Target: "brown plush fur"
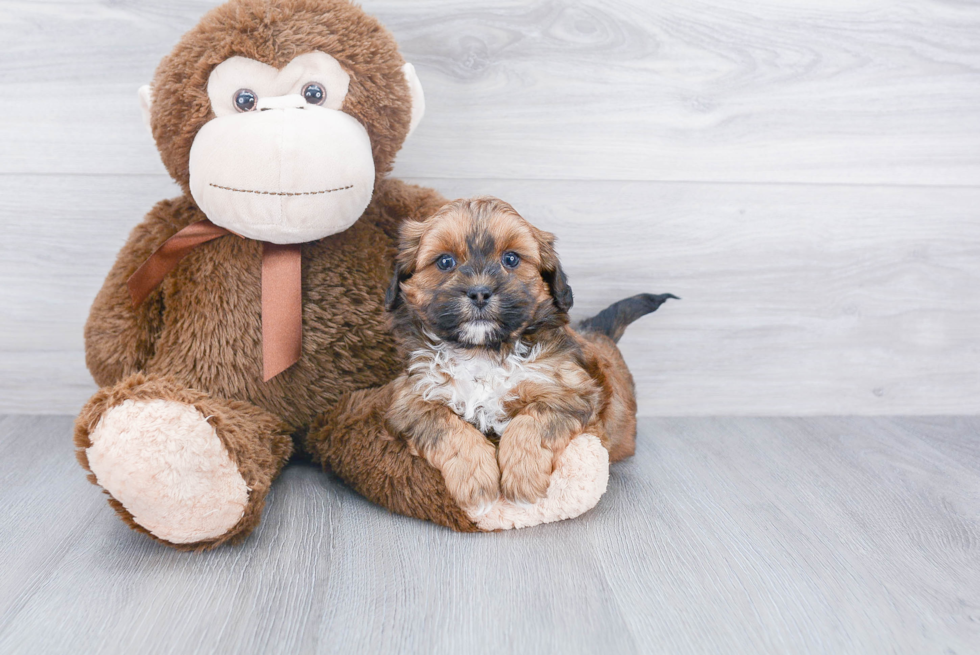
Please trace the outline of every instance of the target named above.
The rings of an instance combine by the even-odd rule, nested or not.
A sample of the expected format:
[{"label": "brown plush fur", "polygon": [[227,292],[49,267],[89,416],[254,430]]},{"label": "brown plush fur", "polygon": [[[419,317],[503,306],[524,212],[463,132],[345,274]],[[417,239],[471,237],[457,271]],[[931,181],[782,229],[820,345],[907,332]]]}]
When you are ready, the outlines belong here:
[{"label": "brown plush fur", "polygon": [[285,420],[294,430],[308,425],[314,415],[332,408],[343,392],[382,384],[393,378],[400,366],[393,342],[384,325],[382,305],[394,251],[394,232],[403,217],[423,218],[445,202],[436,192],[391,180],[382,181],[364,215],[348,231],[303,245],[303,356],[299,362],[268,382],[262,382],[261,319],[261,242],[230,236],[211,241],[190,252],[141,306],[134,311],[124,282],[157,246],[182,227],[205,217],[187,197],[161,202],[132,233],[94,303],[86,328],[87,363],[97,383],[106,387],[135,372],[173,376],[189,386],[222,397],[246,400]]},{"label": "brown plush fur", "polygon": [[[635,440],[635,400],[631,376],[612,340],[597,334],[578,335],[569,328],[567,312],[573,299],[553,246],[554,237],[533,227],[508,204],[492,197],[452,201],[424,223],[403,223],[396,271],[386,302],[399,346],[410,363],[431,361],[431,352],[448,347],[501,365],[520,344],[538,353],[531,365],[536,375],[516,384],[500,408],[507,425],[499,436],[499,450],[476,428],[433,395],[429,365],[412,366],[391,384],[392,400],[386,414],[386,427],[441,471],[451,495],[464,507],[473,511],[494,501],[501,491],[508,500],[531,503],[545,496],[556,458],[576,435],[585,432],[597,435],[616,460],[632,454]],[[467,328],[475,320],[494,326],[474,340]]]},{"label": "brown plush fur", "polygon": [[[385,328],[382,303],[392,264],[398,227],[404,219],[423,220],[446,202],[437,192],[384,178],[409,128],[410,98],[395,40],[379,23],[345,0],[234,0],[209,12],[161,64],[153,81],[152,128],[165,164],[186,195],[159,203],[132,232],[94,302],[85,331],[87,365],[102,390],[87,404],[79,419],[76,443],[84,466],[87,435],[106,410],[130,397],[172,399],[193,404],[221,417],[218,432],[254,492],[246,515],[231,533],[209,542],[179,548],[211,547],[246,534],[257,524],[268,483],[280,472],[281,437],[286,432],[303,433],[318,414],[328,412],[330,429],[302,442],[316,459],[332,467],[366,497],[398,511],[463,530],[475,529],[448,497],[438,474],[403,450],[378,441],[384,430],[361,423],[363,397],[344,396],[349,391],[385,384],[401,369],[395,347]],[[125,281],[159,245],[182,228],[205,217],[189,196],[187,164],[190,146],[198,130],[213,116],[205,89],[211,69],[232,55],[241,55],[278,66],[312,50],[323,50],[336,57],[352,77],[344,110],[363,122],[371,138],[378,176],[372,201],[362,216],[348,231],[303,245],[303,355],[299,362],[267,383],[262,381],[260,294],[261,243],[232,236],[218,238],[190,252],[138,309],[132,307]],[[130,525],[133,519],[117,502],[109,501]],[[359,462],[372,462],[372,471]]]}]

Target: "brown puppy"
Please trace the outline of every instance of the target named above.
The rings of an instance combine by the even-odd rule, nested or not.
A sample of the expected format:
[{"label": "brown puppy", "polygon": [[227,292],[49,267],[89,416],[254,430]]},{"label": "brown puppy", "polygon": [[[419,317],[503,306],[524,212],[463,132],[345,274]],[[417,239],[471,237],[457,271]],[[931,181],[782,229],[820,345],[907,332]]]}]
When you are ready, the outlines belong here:
[{"label": "brown puppy", "polygon": [[614,343],[629,322],[655,309],[670,296],[638,296],[618,303],[572,330],[567,323],[573,296],[554,249],[554,236],[533,227],[508,204],[492,197],[452,201],[425,222],[408,221],[402,225],[395,275],[385,300],[392,328],[407,363],[407,370],[394,383],[394,398],[385,418],[389,432],[403,437],[443,475],[448,491],[466,509],[479,512],[488,508],[501,495],[514,502],[533,502],[545,496],[555,458],[575,436],[584,432],[598,436],[614,461],[633,454],[635,438],[635,399],[632,379]]}]

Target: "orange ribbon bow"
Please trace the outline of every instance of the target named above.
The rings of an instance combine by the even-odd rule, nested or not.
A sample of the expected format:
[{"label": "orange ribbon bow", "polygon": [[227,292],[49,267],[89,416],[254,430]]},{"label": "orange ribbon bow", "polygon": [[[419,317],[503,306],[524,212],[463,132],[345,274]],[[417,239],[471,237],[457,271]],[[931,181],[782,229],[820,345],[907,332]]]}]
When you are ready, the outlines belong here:
[{"label": "orange ribbon bow", "polygon": [[[263,376],[268,381],[298,361],[301,355],[302,337],[301,244],[283,245],[263,242],[261,311],[262,315]],[[184,256],[199,245],[233,233],[204,219],[182,229],[162,244],[136,271],[129,279],[127,284],[134,307],[138,307],[177,265]]]}]

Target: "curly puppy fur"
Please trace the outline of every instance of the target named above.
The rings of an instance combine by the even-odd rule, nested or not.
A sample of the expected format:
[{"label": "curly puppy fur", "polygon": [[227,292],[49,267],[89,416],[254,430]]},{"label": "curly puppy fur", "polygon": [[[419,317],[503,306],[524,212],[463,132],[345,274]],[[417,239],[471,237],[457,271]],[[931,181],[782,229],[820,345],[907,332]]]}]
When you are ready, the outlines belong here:
[{"label": "curly puppy fur", "polygon": [[[611,340],[595,331],[579,335],[567,325],[572,294],[554,248],[554,236],[530,225],[508,204],[492,197],[452,201],[426,222],[406,222],[402,227],[396,269],[386,300],[394,333],[407,362],[407,370],[391,384],[394,396],[386,415],[386,427],[441,471],[450,492],[463,507],[476,515],[488,509],[500,494],[514,502],[533,502],[545,496],[556,458],[574,437],[583,432],[597,435],[616,460],[633,453],[635,440],[635,400],[631,376]],[[497,449],[489,438],[500,440]]]}]

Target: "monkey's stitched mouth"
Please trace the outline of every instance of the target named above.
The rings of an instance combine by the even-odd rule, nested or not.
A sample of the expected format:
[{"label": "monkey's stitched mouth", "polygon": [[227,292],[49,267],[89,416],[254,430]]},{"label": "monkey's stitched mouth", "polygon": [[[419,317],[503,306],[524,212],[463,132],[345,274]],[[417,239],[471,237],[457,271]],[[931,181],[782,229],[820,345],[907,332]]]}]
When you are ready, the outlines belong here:
[{"label": "monkey's stitched mouth", "polygon": [[260,195],[285,196],[304,196],[326,194],[350,189],[355,186],[352,184],[341,187],[317,191],[301,192],[280,192],[240,189],[228,187],[210,183],[211,187],[235,192],[248,193]]}]

